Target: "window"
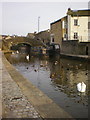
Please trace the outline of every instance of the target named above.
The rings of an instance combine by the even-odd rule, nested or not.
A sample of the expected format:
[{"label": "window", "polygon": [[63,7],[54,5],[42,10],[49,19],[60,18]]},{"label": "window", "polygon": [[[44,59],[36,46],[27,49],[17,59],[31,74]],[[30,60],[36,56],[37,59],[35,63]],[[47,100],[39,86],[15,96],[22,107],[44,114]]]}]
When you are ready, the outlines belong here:
[{"label": "window", "polygon": [[67,34],[65,32],[64,37],[65,38],[67,38]]},{"label": "window", "polygon": [[54,42],[54,38],[52,38],[52,42]]},{"label": "window", "polygon": [[67,28],[67,24],[65,20],[64,23],[64,28]]},{"label": "window", "polygon": [[54,34],[49,35],[51,36],[51,43],[54,42]]},{"label": "window", "polygon": [[88,29],[90,29],[90,22],[88,22]]},{"label": "window", "polygon": [[78,33],[75,32],[74,35],[74,39],[78,39]]},{"label": "window", "polygon": [[77,26],[78,24],[78,20],[76,19],[74,19],[74,26]]},{"label": "window", "polygon": [[63,30],[65,28],[67,28],[67,24],[66,21],[62,21],[62,26]]}]

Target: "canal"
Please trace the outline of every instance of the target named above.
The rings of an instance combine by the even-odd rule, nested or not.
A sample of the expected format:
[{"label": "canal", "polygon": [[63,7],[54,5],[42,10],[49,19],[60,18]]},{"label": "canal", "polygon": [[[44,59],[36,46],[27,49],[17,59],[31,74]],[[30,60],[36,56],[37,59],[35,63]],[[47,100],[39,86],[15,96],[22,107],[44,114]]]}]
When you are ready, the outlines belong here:
[{"label": "canal", "polygon": [[[71,114],[74,118],[87,118],[88,116],[88,103],[89,89],[88,74],[90,71],[90,65],[86,62],[88,61],[79,61],[61,58],[59,57],[50,58],[48,57],[32,56],[28,58],[27,59],[26,54],[22,54],[18,53],[14,54],[14,53],[12,54],[6,54],[6,58],[8,59],[10,63],[14,65],[19,72],[23,75],[31,82],[42,91],[49,97],[57,104],[61,107],[66,111]],[[86,90],[84,93],[80,93],[77,89],[77,84],[81,82],[84,82],[86,85]]]}]

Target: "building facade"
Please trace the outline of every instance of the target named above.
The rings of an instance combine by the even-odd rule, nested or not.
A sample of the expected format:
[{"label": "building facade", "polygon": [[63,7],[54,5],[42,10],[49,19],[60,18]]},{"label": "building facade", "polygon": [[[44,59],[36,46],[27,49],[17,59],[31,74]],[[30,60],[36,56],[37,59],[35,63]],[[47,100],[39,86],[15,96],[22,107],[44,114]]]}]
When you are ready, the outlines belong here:
[{"label": "building facade", "polygon": [[50,43],[50,30],[48,29],[49,30],[45,30],[40,32],[35,35],[35,39],[42,41],[45,45],[46,44]]},{"label": "building facade", "polygon": [[51,42],[59,43],[60,44],[61,52],[68,54],[75,54],[90,55],[90,46],[89,48],[90,44],[90,9],[86,10],[72,10],[69,8],[67,12],[67,15],[64,17],[50,24],[50,30],[51,30],[50,34],[51,38]]},{"label": "building facade", "polygon": [[28,33],[27,36],[28,38],[33,39],[35,38],[35,34],[37,33]]},{"label": "building facade", "polygon": [[62,43],[61,39],[62,41],[62,24],[61,19],[58,20],[50,24],[50,38],[51,38],[50,42],[52,43],[53,42],[61,44]]},{"label": "building facade", "polygon": [[68,15],[50,24],[51,34],[51,42],[57,42],[61,44],[62,42],[62,40],[78,40],[80,42],[90,42],[90,12],[89,8],[88,10],[71,10],[69,7],[67,14]]},{"label": "building facade", "polygon": [[71,10],[69,7],[67,14],[67,26],[68,30],[67,35],[67,40],[78,40],[80,42],[90,42],[90,36],[87,35],[89,35],[90,27],[90,21],[89,23],[90,15],[90,10],[89,9],[87,10]]},{"label": "building facade", "polygon": [[62,37],[61,41],[69,39],[68,38],[68,28],[67,24],[68,26],[67,21],[67,16],[66,16],[62,18],[61,19],[61,26],[62,24],[61,29]]}]

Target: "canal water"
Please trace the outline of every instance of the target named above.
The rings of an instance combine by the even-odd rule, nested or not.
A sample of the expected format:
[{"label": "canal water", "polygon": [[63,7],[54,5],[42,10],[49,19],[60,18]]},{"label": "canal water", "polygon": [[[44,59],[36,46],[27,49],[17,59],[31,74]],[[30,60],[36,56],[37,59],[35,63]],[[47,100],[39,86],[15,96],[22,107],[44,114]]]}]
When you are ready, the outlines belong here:
[{"label": "canal water", "polygon": [[[47,57],[33,56],[29,57],[29,60],[26,56],[26,54],[22,54],[19,53],[15,54],[6,54],[6,58],[10,61],[10,63],[14,65],[19,72],[23,75],[31,82],[42,91],[57,104],[70,114],[75,118],[87,118],[88,116],[88,103],[89,89],[88,74],[90,71],[90,65],[86,62],[88,61],[79,61],[68,59],[57,57],[50,58],[46,56]],[[77,84],[83,82],[86,84],[86,90],[84,93],[80,93],[77,89]]]}]

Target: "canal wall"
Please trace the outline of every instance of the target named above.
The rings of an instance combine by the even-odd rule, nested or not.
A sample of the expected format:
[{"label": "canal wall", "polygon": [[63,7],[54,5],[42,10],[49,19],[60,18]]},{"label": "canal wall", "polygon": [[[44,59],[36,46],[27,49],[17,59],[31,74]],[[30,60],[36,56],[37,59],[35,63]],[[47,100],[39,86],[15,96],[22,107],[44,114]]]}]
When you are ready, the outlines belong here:
[{"label": "canal wall", "polygon": [[[20,74],[19,71],[16,70],[7,60],[3,54],[2,56],[2,60],[4,65],[4,69],[3,67],[5,73],[3,75],[3,79],[2,79],[3,81],[4,77],[7,78],[6,80],[9,84],[6,85],[5,83],[4,87],[8,87],[6,91],[3,92],[7,93],[7,97],[10,96],[10,93],[12,94],[14,98],[17,96],[14,96],[17,92],[17,88],[19,89],[18,91],[20,92],[21,91],[25,97],[25,98],[22,99],[25,100],[26,97],[26,102],[27,101],[31,103],[34,107],[38,114],[37,116],[41,115],[39,116],[42,118],[72,118],[71,116],[55,103],[42,92],[37,88],[29,81]],[[16,91],[13,91],[11,90],[9,94],[8,91],[7,90],[11,88],[8,88],[12,86],[13,83],[13,87],[15,85],[16,87],[12,88]],[[8,103],[10,104],[12,103],[12,99],[7,99],[9,100]],[[13,110],[11,109],[11,110],[13,114],[14,108]],[[11,108],[14,107],[11,104]],[[4,99],[5,101],[5,97],[4,95]],[[20,100],[19,103],[21,103],[22,104]],[[23,105],[24,103],[25,101],[23,101]],[[18,104],[16,104],[17,106],[18,108]],[[9,76],[9,80],[8,77],[8,75]],[[21,115],[21,114],[22,113],[18,114]],[[18,99],[21,97],[17,98]],[[22,112],[22,107],[21,110]],[[10,84],[11,82],[12,84]],[[25,105],[24,106],[25,108]]]},{"label": "canal wall", "polygon": [[90,62],[90,56],[84,55],[76,55],[70,54],[60,53],[60,56],[64,58],[69,58],[73,60],[85,61]]},{"label": "canal wall", "polygon": [[0,51],[0,120],[2,116],[2,53]]},{"label": "canal wall", "polygon": [[62,41],[62,44],[61,51],[63,54],[67,54],[78,55],[89,55],[90,57],[90,42],[79,42],[76,40],[70,40],[66,41]]}]

